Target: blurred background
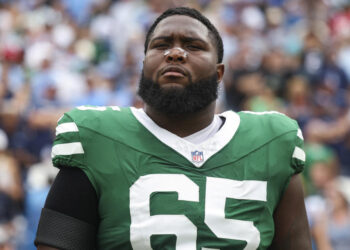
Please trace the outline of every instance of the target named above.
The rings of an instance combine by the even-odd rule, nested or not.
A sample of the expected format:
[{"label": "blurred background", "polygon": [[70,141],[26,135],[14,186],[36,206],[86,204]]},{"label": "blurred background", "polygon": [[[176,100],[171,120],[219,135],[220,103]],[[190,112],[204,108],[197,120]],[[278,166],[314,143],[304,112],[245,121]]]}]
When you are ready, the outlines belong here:
[{"label": "blurred background", "polygon": [[57,172],[51,163],[50,155],[56,122],[64,112],[78,105],[113,105],[142,107],[142,102],[136,94],[142,64],[145,33],[157,16],[167,8],[182,5],[194,7],[202,11],[218,28],[224,40],[226,73],[221,86],[217,113],[227,109],[260,111],[277,110],[297,120],[304,133],[307,162],[303,176],[308,216],[315,249],[350,250],[350,97],[349,93],[350,67],[350,0],[225,0],[221,1],[199,0],[188,1],[150,0],[0,0],[0,249],[35,249],[33,245],[38,219],[49,188]]}]

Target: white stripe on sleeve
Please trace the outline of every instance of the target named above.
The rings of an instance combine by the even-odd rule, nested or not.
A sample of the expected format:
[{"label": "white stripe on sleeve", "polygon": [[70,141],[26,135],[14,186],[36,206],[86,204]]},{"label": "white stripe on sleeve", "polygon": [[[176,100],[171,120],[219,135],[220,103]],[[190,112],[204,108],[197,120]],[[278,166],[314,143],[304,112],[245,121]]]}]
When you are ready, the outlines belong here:
[{"label": "white stripe on sleeve", "polygon": [[301,129],[298,129],[297,135],[300,139],[304,140]]},{"label": "white stripe on sleeve", "polygon": [[293,154],[293,156],[291,157],[298,159],[302,161],[305,161],[306,156],[304,151],[300,148],[299,147],[295,147]]},{"label": "white stripe on sleeve", "polygon": [[80,142],[76,142],[72,143],[67,143],[54,145],[52,149],[52,158],[58,155],[68,155],[79,154],[83,154],[84,152],[82,145]]},{"label": "white stripe on sleeve", "polygon": [[77,132],[79,131],[77,126],[74,122],[70,122],[68,123],[63,123],[57,126],[56,129],[56,136],[63,133],[72,132]]}]

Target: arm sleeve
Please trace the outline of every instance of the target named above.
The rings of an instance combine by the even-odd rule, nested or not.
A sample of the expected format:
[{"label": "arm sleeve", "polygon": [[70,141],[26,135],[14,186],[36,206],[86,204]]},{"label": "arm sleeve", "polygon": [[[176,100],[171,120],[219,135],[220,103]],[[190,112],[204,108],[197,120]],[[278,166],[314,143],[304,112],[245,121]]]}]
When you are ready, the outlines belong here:
[{"label": "arm sleeve", "polygon": [[295,138],[294,147],[291,164],[295,172],[294,174],[297,174],[303,171],[305,164],[306,157],[303,147],[304,149],[304,141],[301,129],[299,128],[298,128],[296,137]]},{"label": "arm sleeve", "polygon": [[75,168],[62,167],[56,178],[51,188],[46,201],[45,206],[42,212],[35,241],[35,245],[41,244],[63,249],[93,249],[96,244],[96,233],[98,225],[98,199],[94,188],[85,174],[81,169]]},{"label": "arm sleeve", "polygon": [[52,151],[52,161],[54,166],[59,168],[62,166],[76,167],[84,169],[85,168],[84,155],[83,143],[80,136],[80,132],[78,126],[74,120],[71,116],[72,111],[65,114],[60,118],[56,127],[56,136],[53,144]]},{"label": "arm sleeve", "polygon": [[56,211],[86,222],[94,226],[98,226],[98,201],[96,193],[92,185],[86,175],[81,169],[63,167],[59,172],[51,188],[44,207]]}]

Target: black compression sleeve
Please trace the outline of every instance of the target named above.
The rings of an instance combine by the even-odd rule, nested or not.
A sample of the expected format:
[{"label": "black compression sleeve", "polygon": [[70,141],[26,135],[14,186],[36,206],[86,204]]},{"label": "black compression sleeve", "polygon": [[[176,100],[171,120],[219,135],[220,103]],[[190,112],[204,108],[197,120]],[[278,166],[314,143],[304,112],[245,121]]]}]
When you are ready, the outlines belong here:
[{"label": "black compression sleeve", "polygon": [[68,167],[62,167],[59,172],[51,188],[45,203],[45,208],[70,216],[82,221],[86,222],[94,227],[98,227],[98,199],[94,188],[85,173],[81,169]]},{"label": "black compression sleeve", "polygon": [[74,168],[63,167],[58,174],[51,188],[46,201],[45,206],[42,211],[34,244],[36,245],[45,245],[61,249],[82,250],[95,249],[96,237],[96,233],[98,225],[98,199],[95,190],[86,175],[82,170]]},{"label": "black compression sleeve", "polygon": [[63,214],[43,207],[38,227],[36,238],[34,242],[35,246],[42,245],[53,247],[56,249],[67,250],[92,250],[96,249],[96,228],[89,224],[85,222]]}]

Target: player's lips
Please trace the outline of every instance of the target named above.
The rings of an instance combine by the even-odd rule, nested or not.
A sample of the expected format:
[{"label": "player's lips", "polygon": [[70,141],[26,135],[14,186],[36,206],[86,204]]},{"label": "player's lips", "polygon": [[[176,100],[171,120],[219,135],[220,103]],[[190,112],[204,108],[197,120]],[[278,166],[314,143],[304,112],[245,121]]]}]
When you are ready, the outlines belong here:
[{"label": "player's lips", "polygon": [[161,75],[164,76],[170,76],[179,77],[183,77],[187,75],[185,70],[181,67],[180,66],[176,66],[170,65],[172,66],[166,66],[163,70],[162,68]]}]

